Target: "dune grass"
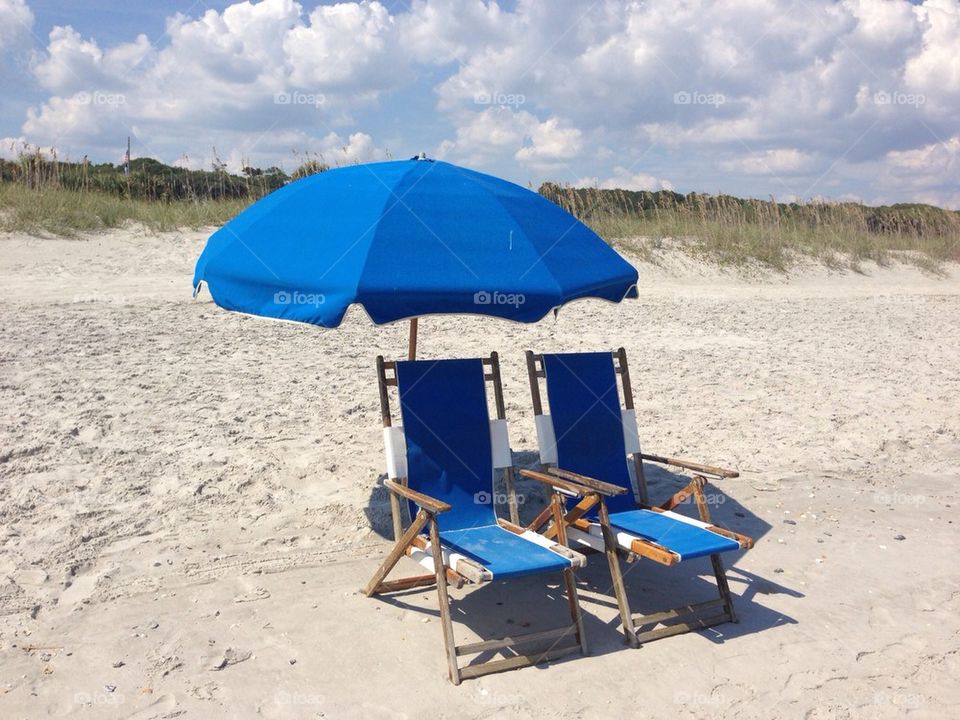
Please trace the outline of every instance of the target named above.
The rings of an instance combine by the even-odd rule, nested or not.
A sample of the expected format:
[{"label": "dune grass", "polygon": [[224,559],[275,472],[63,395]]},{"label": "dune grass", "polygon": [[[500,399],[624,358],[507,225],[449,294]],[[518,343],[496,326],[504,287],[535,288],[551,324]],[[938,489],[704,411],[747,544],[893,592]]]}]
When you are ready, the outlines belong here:
[{"label": "dune grass", "polygon": [[811,258],[830,267],[858,270],[865,261],[885,265],[894,260],[911,263],[929,272],[940,272],[944,261],[960,262],[960,213],[925,205],[905,204],[873,208],[856,203],[833,203],[818,201],[789,204],[692,193],[686,196],[667,191],[653,192],[567,188],[546,185],[539,191],[584,221],[609,242],[652,261],[658,249],[670,246],[716,264],[745,267],[756,265],[785,272],[801,258]]},{"label": "dune grass", "polygon": [[597,217],[586,221],[596,232],[614,245],[650,261],[654,259],[655,251],[669,247],[719,265],[736,266],[758,265],[786,273],[800,258],[810,258],[832,268],[860,271],[862,262],[873,262],[884,267],[894,260],[913,264],[927,271],[937,273],[946,261],[960,262],[960,238],[932,235],[871,233],[849,222],[811,227],[790,222],[775,228],[755,224],[735,224],[715,219],[693,220],[678,213],[668,213],[656,218]]},{"label": "dune grass", "polygon": [[[924,205],[901,205],[873,208],[854,203],[781,203],[697,194],[564,188],[546,183],[539,192],[588,224],[612,245],[653,262],[659,249],[676,249],[714,264],[747,268],[758,266],[784,272],[803,258],[811,258],[830,267],[860,270],[864,261],[885,265],[895,260],[910,263],[932,273],[942,272],[944,262],[960,262],[960,213]],[[0,181],[0,231],[69,236],[136,223],[154,231],[219,226],[235,216],[259,196],[250,188],[249,196],[233,197],[208,193],[182,199],[154,199],[98,190],[70,188],[48,182],[38,187],[22,182]]]},{"label": "dune grass", "polygon": [[12,183],[0,183],[0,230],[66,236],[73,236],[79,233],[120,227],[128,223],[137,223],[155,231],[169,231],[181,228],[195,228],[221,225],[244,209],[253,200],[236,198],[172,201],[168,202],[126,198],[102,192],[50,188],[36,190]]}]

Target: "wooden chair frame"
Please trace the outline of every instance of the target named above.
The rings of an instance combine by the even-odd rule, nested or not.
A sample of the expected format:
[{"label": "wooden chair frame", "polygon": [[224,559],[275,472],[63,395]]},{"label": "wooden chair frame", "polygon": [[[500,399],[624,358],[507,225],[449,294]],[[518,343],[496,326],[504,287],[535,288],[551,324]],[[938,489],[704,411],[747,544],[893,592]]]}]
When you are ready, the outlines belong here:
[{"label": "wooden chair frame", "polygon": [[[553,493],[549,507],[559,532],[552,533],[559,543],[550,548],[573,561],[571,566],[561,571],[572,624],[548,630],[514,635],[456,646],[454,638],[448,591],[449,583],[459,588],[468,583],[483,584],[495,579],[486,568],[468,559],[459,558],[453,568],[444,563],[437,516],[451,509],[451,505],[410,489],[406,477],[384,482],[390,493],[395,545],[362,591],[368,596],[436,585],[449,678],[456,686],[464,679],[537,664],[577,651],[585,655],[587,650],[573,567],[585,565],[585,559],[581,554],[569,549],[563,519],[564,504],[558,491]],[[419,533],[428,528],[429,545],[434,572],[390,581],[385,579],[403,556],[425,551],[428,543]],[[395,361],[385,361],[382,355],[377,357],[379,389],[383,426],[391,428],[393,419],[388,388],[397,385]],[[508,648],[538,641],[551,641],[545,651],[517,654],[506,658],[459,666],[457,657]],[[482,358],[485,381],[492,383],[497,419],[505,419],[505,413],[498,355],[495,351],[487,358]],[[517,535],[528,531],[518,524],[513,468],[506,468],[506,483],[510,506],[511,522],[498,517],[498,524]],[[420,508],[406,529],[402,498],[413,502]],[[576,642],[558,645],[571,634]]]},{"label": "wooden chair frame", "polygon": [[[645,642],[727,622],[738,622],[720,553],[710,555],[720,599],[675,608],[662,612],[635,616],[631,613],[619,561],[621,557],[630,562],[643,557],[668,566],[679,563],[681,558],[667,547],[639,538],[633,540],[629,551],[619,546],[611,525],[605,498],[626,493],[626,488],[555,467],[547,467],[545,473],[522,469],[519,474],[581,497],[580,501],[563,516],[563,524],[586,532],[591,523],[582,516],[596,507],[613,584],[626,640],[634,648]],[[662,456],[639,452],[629,454],[635,468],[636,486],[632,489],[638,508],[659,512],[670,511],[693,496],[702,522],[708,523],[708,530],[736,541],[746,550],[754,546],[751,538],[713,525],[704,489],[708,475],[717,478],[737,478],[740,474],[733,470]],[[693,473],[692,481],[659,506],[650,505],[643,460],[674,467]],[[526,360],[535,416],[544,414],[539,380],[546,378],[542,356],[527,350]],[[620,378],[624,410],[634,410],[634,399],[625,348],[621,348],[612,353],[616,375]],[[542,534],[551,539],[558,534],[558,526],[553,514],[545,510],[526,527],[536,532],[547,525]],[[660,627],[656,626],[668,620],[684,621]],[[704,616],[706,612],[722,607],[722,612]]]}]

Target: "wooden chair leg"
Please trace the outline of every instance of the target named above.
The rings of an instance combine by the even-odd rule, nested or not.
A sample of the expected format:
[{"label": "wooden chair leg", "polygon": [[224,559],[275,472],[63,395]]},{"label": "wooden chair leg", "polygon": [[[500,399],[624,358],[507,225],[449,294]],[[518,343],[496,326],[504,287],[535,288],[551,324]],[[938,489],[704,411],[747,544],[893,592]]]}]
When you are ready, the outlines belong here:
[{"label": "wooden chair leg", "polygon": [[645,505],[649,504],[649,494],[641,453],[633,453],[633,459],[637,483],[637,487],[641,504]]},{"label": "wooden chair leg", "polygon": [[605,552],[608,562],[611,576],[621,616],[621,620],[627,643],[632,647],[637,648],[640,644],[634,626],[621,570],[616,541],[612,531],[605,501],[602,498],[599,502],[599,518],[605,546]]},{"label": "wooden chair leg", "polygon": [[701,520],[706,523],[711,523],[711,518],[708,503],[704,491],[704,487],[706,483],[706,479],[702,476],[696,475],[694,479],[695,488],[694,493],[695,500]]},{"label": "wooden chair leg", "polygon": [[568,568],[562,571],[571,617],[576,634],[576,638],[580,645],[581,654],[588,655],[588,649],[585,636],[581,612],[575,578],[572,568]]},{"label": "wooden chair leg", "polygon": [[394,493],[389,493],[390,497],[391,514],[393,527],[394,537],[395,542],[399,541],[403,534],[403,525],[401,511],[401,505],[399,497]]},{"label": "wooden chair leg", "polygon": [[[571,616],[582,654],[586,655],[588,651],[586,642],[574,572],[572,568],[567,568],[562,571]],[[551,497],[551,506],[554,522],[557,528],[558,541],[565,547],[569,547],[565,524],[563,518],[564,511],[563,502],[559,493],[554,493]]]},{"label": "wooden chair leg", "polygon": [[454,685],[459,685],[461,681],[456,652],[452,621],[450,611],[445,568],[443,562],[442,551],[436,518],[431,518],[429,531],[431,542],[431,547],[437,580],[437,589],[444,642],[448,665],[449,678]]},{"label": "wooden chair leg", "polygon": [[737,623],[738,619],[734,610],[733,597],[730,591],[728,582],[726,577],[725,570],[720,554],[714,554],[710,556],[721,599],[723,599],[726,611],[731,622]]}]

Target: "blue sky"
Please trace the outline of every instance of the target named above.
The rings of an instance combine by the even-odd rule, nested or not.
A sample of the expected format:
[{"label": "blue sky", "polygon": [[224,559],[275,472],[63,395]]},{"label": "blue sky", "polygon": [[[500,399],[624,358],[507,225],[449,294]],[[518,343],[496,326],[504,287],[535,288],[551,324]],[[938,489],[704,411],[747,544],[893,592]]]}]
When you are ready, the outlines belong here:
[{"label": "blue sky", "polygon": [[714,192],[784,199],[822,197],[880,202],[919,201],[960,208],[960,11],[957,0],[934,0],[919,5],[897,0],[659,2],[635,3],[615,0],[488,3],[477,0],[427,0],[345,3],[334,6],[289,0],[126,3],[98,0],[0,0],[0,152],[9,157],[28,143],[55,149],[61,157],[119,161],[129,134],[136,154],[194,167],[210,166],[215,154],[236,170],[243,164],[292,168],[315,153],[333,164],[410,156],[420,151],[535,186],[546,179],[577,185]]}]

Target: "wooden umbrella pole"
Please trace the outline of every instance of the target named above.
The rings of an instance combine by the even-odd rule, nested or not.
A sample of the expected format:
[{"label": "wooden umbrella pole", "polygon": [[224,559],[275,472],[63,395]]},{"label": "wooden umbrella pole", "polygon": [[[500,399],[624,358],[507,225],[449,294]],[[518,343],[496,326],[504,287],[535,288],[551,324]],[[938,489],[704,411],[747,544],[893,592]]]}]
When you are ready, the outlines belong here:
[{"label": "wooden umbrella pole", "polygon": [[417,346],[418,318],[415,317],[410,320],[408,355],[408,360],[416,360]]}]

